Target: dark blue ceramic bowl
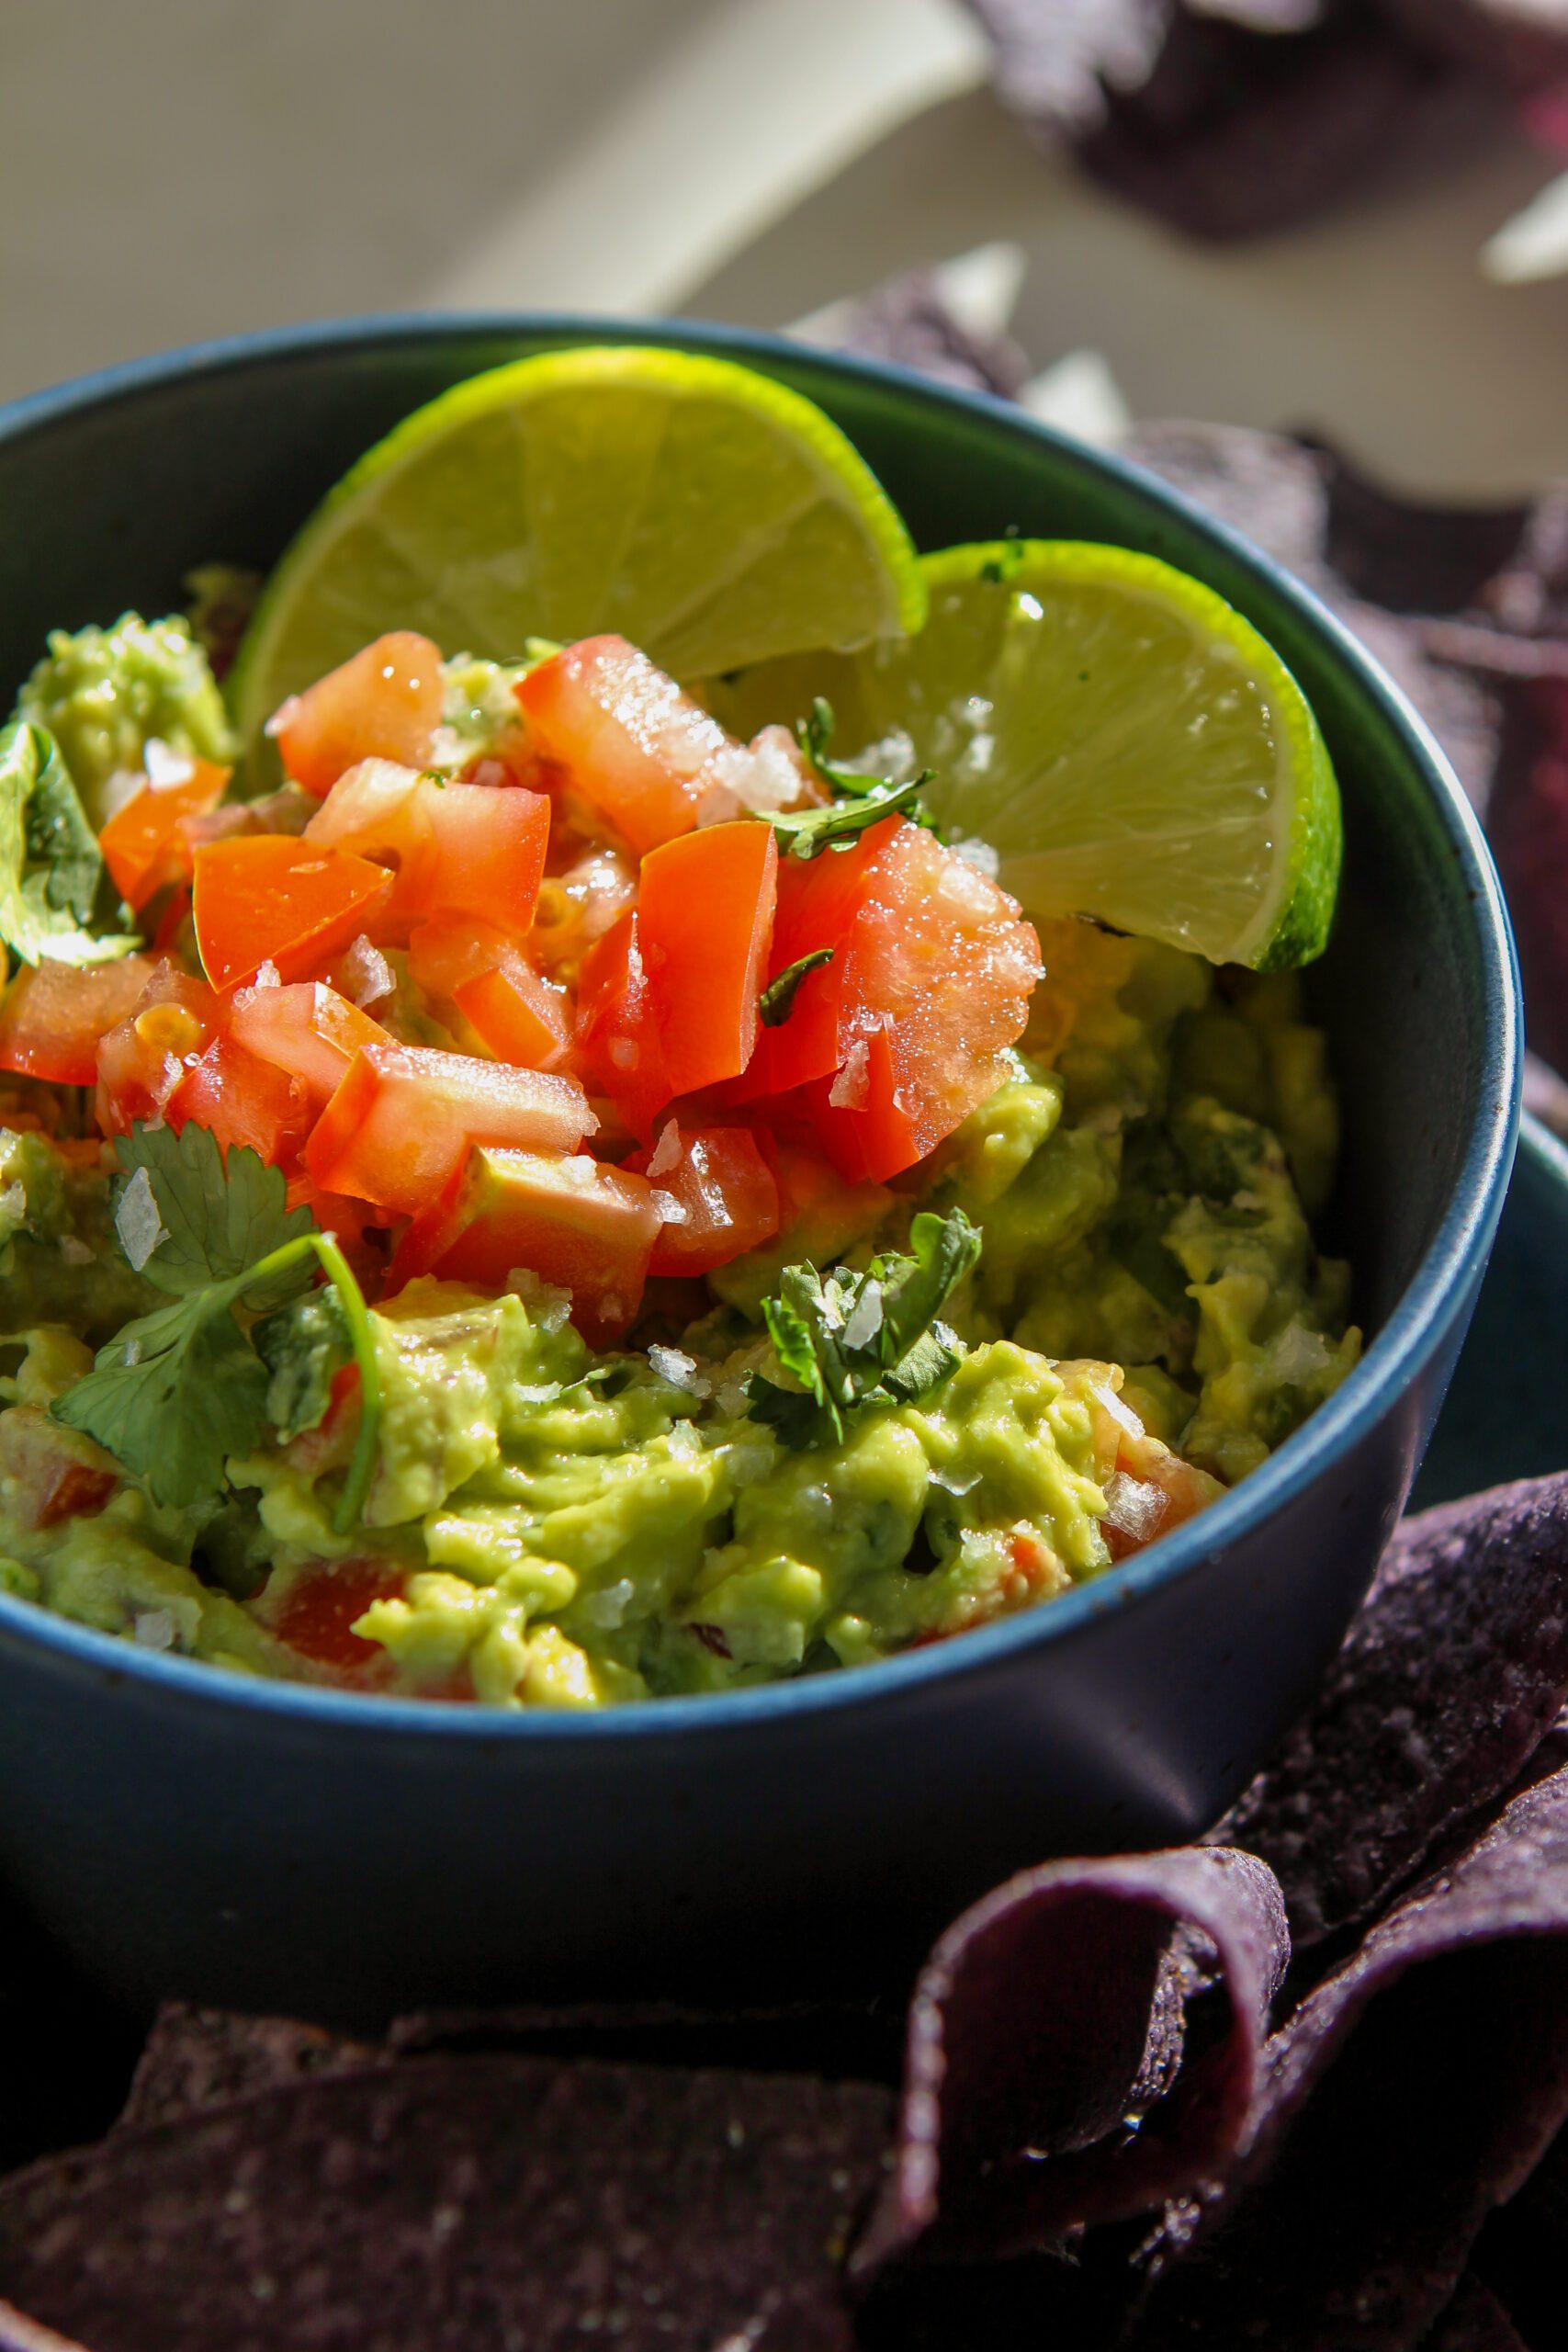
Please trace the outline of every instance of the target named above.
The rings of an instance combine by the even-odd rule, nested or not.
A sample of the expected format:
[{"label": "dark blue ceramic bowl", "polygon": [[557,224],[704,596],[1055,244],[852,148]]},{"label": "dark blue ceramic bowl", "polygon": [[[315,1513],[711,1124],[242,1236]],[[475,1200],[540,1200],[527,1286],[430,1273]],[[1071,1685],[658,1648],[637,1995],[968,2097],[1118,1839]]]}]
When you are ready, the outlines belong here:
[{"label": "dark blue ceramic bowl", "polygon": [[1303,588],[1148,478],[1059,438],[1002,405],[762,338],[689,326],[476,318],[360,322],[275,334],[162,358],[32,398],[0,415],[0,680],[20,680],[51,627],[177,606],[186,570],[214,557],[266,566],[333,479],[393,422],[461,377],[537,348],[581,340],[658,340],[733,355],[818,400],[858,444],[926,547],[1020,530],[1122,542],[1181,564],[1240,606],[1277,646],[1314,701],[1344,785],[1348,859],[1334,944],[1312,978],[1343,1089],[1347,1143],[1333,1241],[1354,1258],[1369,1351],[1339,1394],[1245,1487],[1138,1560],[1035,1612],[882,1666],[718,1698],[635,1706],[592,1720],[443,1709],[262,1684],[141,1652],[0,1598],[0,1869],[82,1962],[132,1997],[164,1992],[355,2019],[416,2002],[573,1994],[775,1995],[894,1966],[968,1898],[1014,1867],[1052,1853],[1180,1839],[1213,1820],[1306,1696],[1339,1638],[1418,1465],[1481,1282],[1508,1175],[1517,1123],[1517,1015],[1511,942],[1491,862],[1450,771],[1395,688]]}]

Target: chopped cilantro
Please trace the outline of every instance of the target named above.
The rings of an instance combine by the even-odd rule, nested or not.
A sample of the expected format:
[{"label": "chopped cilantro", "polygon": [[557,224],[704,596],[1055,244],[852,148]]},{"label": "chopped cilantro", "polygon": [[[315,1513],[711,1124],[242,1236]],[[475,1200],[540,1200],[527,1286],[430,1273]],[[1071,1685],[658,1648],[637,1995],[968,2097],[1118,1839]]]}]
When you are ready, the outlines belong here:
[{"label": "chopped cilantro", "polygon": [[867,1408],[915,1401],[953,1371],[964,1351],[955,1334],[939,1319],[941,1309],[980,1257],[982,1237],[961,1209],[943,1216],[923,1212],[911,1221],[909,1254],[880,1254],[861,1274],[832,1268],[825,1276],[808,1262],[784,1268],[778,1298],[765,1301],[763,1311],[780,1366],[798,1385],[789,1388],[756,1372],[748,1376],[749,1415],[773,1428],[784,1443],[795,1450],[843,1442],[847,1416]]},{"label": "chopped cilantro", "polygon": [[789,1018],[800,985],[809,972],[831,961],[836,951],[829,946],[808,953],[787,967],[761,993],[758,1000],[759,1017],[764,1026],[780,1026]]}]

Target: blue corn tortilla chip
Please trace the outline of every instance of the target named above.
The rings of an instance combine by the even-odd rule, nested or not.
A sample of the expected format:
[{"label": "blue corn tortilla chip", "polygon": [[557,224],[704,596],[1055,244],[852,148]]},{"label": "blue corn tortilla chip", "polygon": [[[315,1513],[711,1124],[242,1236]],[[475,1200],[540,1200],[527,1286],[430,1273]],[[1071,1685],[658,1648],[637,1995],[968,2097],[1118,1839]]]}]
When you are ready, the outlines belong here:
[{"label": "blue corn tortilla chip", "polygon": [[141,2129],[175,2120],[246,2096],[326,2073],[342,2073],[385,2062],[387,2053],[377,2047],[288,2019],[249,2016],[170,2002],[160,2008],[136,2069],[118,2129]]},{"label": "blue corn tortilla chip", "polygon": [[1568,2116],[1568,1770],[1559,1770],[1512,1799],[1469,1852],[1417,1886],[1371,1928],[1356,1952],[1313,1990],[1269,2045],[1250,2128],[1223,2182],[1168,2215],[1151,2250],[1153,2286],[1134,2337],[1140,2352],[1260,2343],[1272,2352],[1413,2351],[1453,2298],[1483,2223],[1518,2191]]},{"label": "blue corn tortilla chip", "polygon": [[884,281],[849,307],[833,338],[834,347],[912,368],[940,381],[1008,397],[1017,396],[1031,372],[1020,345],[1005,334],[979,334],[963,323],[945,297],[939,275],[931,268],[915,268]]},{"label": "blue corn tortilla chip", "polygon": [[[912,2251],[960,2259],[1041,2249],[1080,2224],[1147,2211],[1226,2165],[1252,2104],[1269,2008],[1289,1956],[1283,1909],[1270,1871],[1247,1854],[1189,1849],[1131,1857],[1053,1863],[1018,1876],[964,1914],[937,1944],[918,1984],[910,2013],[896,2168],[853,2257],[852,2272],[863,2284]],[[1224,2010],[1219,2029],[1175,2071],[1172,2060],[1186,1986],[1170,1984],[1173,1931],[1181,1927],[1201,1940],[1175,1952],[1177,1967]]]},{"label": "blue corn tortilla chip", "polygon": [[264,2352],[306,2344],[369,2352],[467,2352],[510,2344],[545,2352],[602,2337],[626,2352],[735,2343],[761,2352],[851,2352],[852,2325],[839,2286],[841,2251],[881,2173],[893,2102],[881,2087],[805,2079],[488,2055],[439,2057],[289,2085],[149,2130],[121,2130],[95,2150],[46,2162],[0,2186],[0,2297],[99,2352]]},{"label": "blue corn tortilla chip", "polygon": [[1568,1474],[1513,1485],[1417,1515],[1400,1527],[1314,1705],[1213,1834],[1217,1841],[1260,1854],[1279,1877],[1298,1950],[1371,1916],[1453,1832],[1511,1785],[1551,1724],[1568,1690]]},{"label": "blue corn tortilla chip", "polygon": [[1506,2310],[1482,2280],[1469,2273],[1461,2280],[1454,2297],[1422,2341],[1420,2352],[1529,2352]]}]

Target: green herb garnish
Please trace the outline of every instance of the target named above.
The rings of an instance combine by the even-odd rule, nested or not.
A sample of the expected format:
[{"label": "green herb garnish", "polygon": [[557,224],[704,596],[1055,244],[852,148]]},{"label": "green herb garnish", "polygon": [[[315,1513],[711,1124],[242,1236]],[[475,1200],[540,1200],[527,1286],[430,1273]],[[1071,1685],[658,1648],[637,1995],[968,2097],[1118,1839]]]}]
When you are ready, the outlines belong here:
[{"label": "green herb garnish", "polygon": [[831,961],[836,951],[829,946],[807,954],[787,967],[762,990],[758,999],[758,1013],[762,1025],[771,1027],[782,1025],[790,1016],[800,984],[809,972]]},{"label": "green herb garnish", "polygon": [[[87,1434],[123,1463],[160,1503],[181,1509],[223,1491],[227,1459],[252,1452],[270,1424],[292,1431],[310,1425],[323,1378],[329,1391],[339,1336],[361,1373],[361,1414],[355,1448],[334,1516],[335,1532],[347,1534],[362,1515],[376,1462],[379,1417],[378,1373],[367,1302],[333,1237],[315,1228],[306,1209],[288,1210],[284,1177],[247,1147],[223,1152],[210,1133],[192,1121],[180,1132],[140,1125],[116,1144],[125,1175],[116,1208],[116,1227],[129,1261],[173,1302],[127,1324],[97,1354],[93,1370],[54,1400],[52,1417]],[[306,1296],[319,1265],[335,1294],[337,1324],[328,1325],[321,1308],[302,1321],[288,1349],[276,1329],[262,1351],[255,1327],[238,1318],[272,1315]]]},{"label": "green herb garnish", "polygon": [[802,860],[811,859],[828,848],[843,846],[886,816],[898,814],[934,830],[934,821],[918,797],[935,771],[925,769],[906,784],[897,785],[883,777],[854,772],[828,757],[828,749],[834,725],[832,707],[824,697],[817,696],[808,718],[796,722],[795,734],[802,752],[816,776],[828,786],[833,797],[826,807],[764,816],[784,841],[787,854]]},{"label": "green herb garnish", "polygon": [[79,965],[114,959],[138,947],[140,940],[125,933],[96,937],[86,927],[92,920],[103,871],[98,845],[55,740],[44,726],[16,720],[0,731],[0,939],[23,961],[33,965],[45,958]]},{"label": "green herb garnish", "polygon": [[939,1319],[942,1307],[981,1255],[982,1236],[960,1208],[943,1217],[923,1212],[911,1221],[909,1254],[881,1254],[860,1274],[835,1268],[823,1276],[809,1261],[784,1269],[778,1298],[765,1301],[763,1314],[782,1368],[799,1385],[792,1389],[753,1372],[746,1383],[749,1416],[772,1427],[784,1443],[795,1450],[843,1442],[847,1417],[866,1408],[912,1402],[951,1374],[964,1353],[963,1342]]}]

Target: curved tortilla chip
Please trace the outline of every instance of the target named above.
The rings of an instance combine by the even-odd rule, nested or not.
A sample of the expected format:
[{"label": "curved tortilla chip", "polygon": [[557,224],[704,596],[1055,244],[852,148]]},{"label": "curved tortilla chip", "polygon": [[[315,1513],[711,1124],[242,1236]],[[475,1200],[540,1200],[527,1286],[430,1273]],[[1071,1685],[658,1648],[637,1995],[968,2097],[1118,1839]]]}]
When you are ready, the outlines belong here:
[{"label": "curved tortilla chip", "polygon": [[1551,1724],[1568,1688],[1568,1474],[1516,1484],[1423,1513],[1402,1525],[1314,1705],[1213,1835],[1261,1855],[1280,1878],[1297,1950],[1367,1917],[1427,1860],[1440,1840],[1508,1788]]},{"label": "curved tortilla chip", "polygon": [[[1190,1848],[1141,1856],[1052,1863],[1018,1876],[964,1914],[937,1944],[919,1981],[910,2014],[897,2166],[851,2266],[862,2282],[911,2250],[970,2258],[1044,2248],[1075,2225],[1144,2211],[1220,2169],[1235,2150],[1253,2100],[1269,2005],[1289,1955],[1280,1893],[1269,1870],[1247,1854]],[[1209,1983],[1224,2014],[1216,2032],[1171,2080],[1183,2006],[1169,1966],[1176,1928],[1196,1929],[1213,1957]],[[1150,2102],[1135,2131],[1126,2120],[1145,2098]]]},{"label": "curved tortilla chip", "polygon": [[1153,2259],[1160,2276],[1135,2338],[1140,2352],[1257,2343],[1274,2352],[1409,2352],[1450,2301],[1486,2216],[1516,2194],[1568,2115],[1568,1770],[1560,1770],[1517,1795],[1465,1856],[1411,1893],[1371,1929],[1356,1954],[1319,1984],[1269,2045],[1252,2127],[1222,2189],[1210,2190],[1201,2211],[1169,2214]]}]

